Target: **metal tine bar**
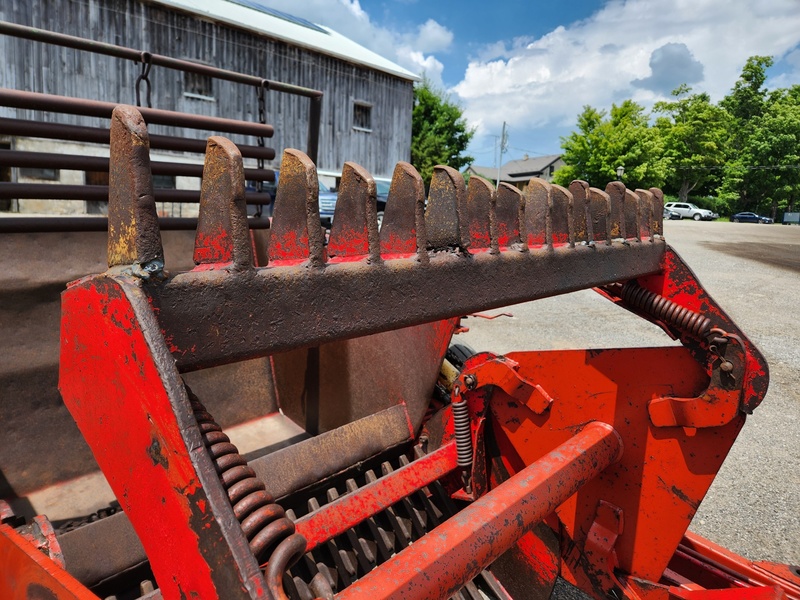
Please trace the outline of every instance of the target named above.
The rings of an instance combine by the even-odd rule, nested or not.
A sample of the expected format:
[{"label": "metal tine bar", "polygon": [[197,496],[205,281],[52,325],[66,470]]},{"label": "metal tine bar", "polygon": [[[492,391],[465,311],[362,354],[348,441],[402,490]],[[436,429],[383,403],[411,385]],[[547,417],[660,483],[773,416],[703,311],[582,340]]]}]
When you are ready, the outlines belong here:
[{"label": "metal tine bar", "polygon": [[121,105],[113,109],[110,138],[109,205],[108,214],[108,268],[120,265],[132,265],[134,274],[146,278],[153,274],[161,274],[164,264],[164,257],[150,171],[149,142],[147,128],[141,113],[134,107]]},{"label": "metal tine bar", "polygon": [[361,166],[351,162],[346,162],[343,168],[342,177],[327,249],[329,257],[368,257],[369,262],[381,262],[376,203],[376,185],[371,175]]},{"label": "metal tine bar", "polygon": [[525,228],[527,235],[527,242],[529,247],[540,246],[552,246],[551,227],[551,216],[550,212],[552,191],[551,186],[547,181],[539,178],[532,178],[529,183],[527,190],[525,204]]},{"label": "metal tine bar", "polygon": [[253,260],[245,201],[245,184],[242,157],[234,142],[220,136],[213,136],[208,139],[200,197],[199,213],[194,252],[194,262],[199,265],[226,263],[232,263],[235,270],[245,270],[253,267]]},{"label": "metal tine bar", "polygon": [[640,239],[650,238],[652,241],[651,232],[651,228],[653,224],[654,197],[652,191],[641,189],[635,191],[639,201],[639,225]]},{"label": "metal tine bar", "polygon": [[574,237],[572,219],[572,196],[568,190],[558,185],[551,185],[551,237],[552,243],[561,245],[568,244],[574,247]]},{"label": "metal tine bar", "polygon": [[496,247],[496,236],[492,241],[491,230],[491,224],[495,219],[495,209],[496,197],[494,187],[486,180],[481,177],[472,177],[467,188],[467,209],[466,213],[471,249],[478,250],[491,249],[494,240],[495,252],[499,251]]},{"label": "metal tine bar", "polygon": [[382,253],[387,255],[396,254],[411,254],[416,252],[421,261],[427,261],[427,241],[425,219],[425,193],[424,182],[415,168],[407,162],[398,162],[395,168],[388,196],[384,217],[379,235]]},{"label": "metal tine bar", "polygon": [[589,201],[588,218],[591,224],[592,238],[590,238],[590,245],[600,241],[604,241],[606,245],[611,245],[611,226],[610,219],[611,207],[609,195],[603,191],[596,188],[589,187]]},{"label": "metal tine bar", "polygon": [[623,212],[624,210],[624,222],[625,234],[628,239],[635,239],[641,242],[640,209],[640,204],[638,196],[633,190],[626,189],[624,199]]},{"label": "metal tine bar", "polygon": [[574,243],[588,242],[591,238],[588,226],[592,220],[587,219],[589,186],[587,182],[580,180],[575,180],[569,184],[569,190],[572,195],[573,201],[573,219]]},{"label": "metal tine bar", "polygon": [[511,247],[526,250],[527,246],[524,232],[525,198],[519,189],[507,183],[501,183],[496,192],[496,200],[495,209],[497,232],[497,242],[499,247]]},{"label": "metal tine bar", "polygon": [[456,170],[450,167],[439,165],[434,167],[425,216],[426,226],[428,237],[428,250],[434,250],[448,248],[458,248],[465,250],[470,244],[467,213],[467,192],[463,176]]},{"label": "metal tine bar", "polygon": [[663,236],[663,218],[664,198],[662,190],[654,187],[648,190],[653,194],[653,207],[651,231],[651,236],[658,235]]},{"label": "metal tine bar", "polygon": [[626,239],[624,211],[625,185],[619,181],[608,182],[605,190],[609,197],[610,201],[610,235],[611,239]]},{"label": "metal tine bar", "polygon": [[281,166],[281,179],[276,198],[273,213],[273,220],[268,251],[268,263],[295,263],[308,259],[310,265],[320,267],[324,265],[324,233],[320,224],[318,201],[319,185],[315,165],[304,152],[294,149],[284,150]]}]

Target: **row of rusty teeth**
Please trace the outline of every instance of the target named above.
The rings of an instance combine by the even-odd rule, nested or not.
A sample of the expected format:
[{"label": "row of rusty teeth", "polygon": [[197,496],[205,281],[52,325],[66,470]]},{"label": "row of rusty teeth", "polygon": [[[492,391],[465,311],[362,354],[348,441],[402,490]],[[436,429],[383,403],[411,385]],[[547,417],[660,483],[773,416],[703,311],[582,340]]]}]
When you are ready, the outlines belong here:
[{"label": "row of rusty teeth", "polygon": [[[313,163],[302,151],[290,149],[284,152],[267,253],[268,264],[277,265],[307,261],[312,266],[323,266],[326,262],[359,259],[380,263],[383,257],[415,255],[425,263],[431,251],[447,250],[495,253],[561,246],[611,244],[615,239],[627,243],[651,240],[662,234],[663,193],[657,189],[630,191],[620,182],[610,182],[604,191],[575,180],[568,189],[533,178],[524,192],[502,182],[497,189],[485,179],[472,176],[467,187],[461,173],[447,166],[436,166],[426,200],[424,181],[412,165],[400,161],[394,171],[382,226],[378,227],[375,181],[363,167],[349,162],[344,165],[334,217],[327,246],[319,215],[317,171]],[[147,129],[140,113],[134,107],[118,106],[112,116],[109,210],[109,267],[134,264],[143,277],[163,266],[163,255],[151,180]],[[232,142],[220,136],[208,139],[203,175],[194,258],[197,265],[230,264],[235,269],[251,269],[253,260],[245,203],[245,181],[241,153]]]}]

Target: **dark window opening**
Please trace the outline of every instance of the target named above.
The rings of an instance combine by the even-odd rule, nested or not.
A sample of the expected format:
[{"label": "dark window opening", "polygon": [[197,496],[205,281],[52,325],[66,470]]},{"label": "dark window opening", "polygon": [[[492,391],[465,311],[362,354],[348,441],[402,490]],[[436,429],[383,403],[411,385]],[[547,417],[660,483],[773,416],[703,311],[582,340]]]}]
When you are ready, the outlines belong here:
[{"label": "dark window opening", "polygon": [[19,177],[24,178],[32,178],[51,181],[58,181],[60,178],[60,172],[58,169],[46,168],[19,168]]},{"label": "dark window opening", "polygon": [[184,72],[184,95],[193,98],[211,100],[213,99],[213,79],[211,76],[190,72]]},{"label": "dark window opening", "polygon": [[152,177],[153,187],[159,189],[176,189],[176,180],[175,176],[169,175],[153,175]]},{"label": "dark window opening", "polygon": [[[106,171],[101,172],[91,171],[87,171],[85,174],[85,181],[86,185],[109,186],[109,173]],[[88,200],[86,203],[86,210],[87,214],[93,214],[108,215],[108,204],[107,200]]]},{"label": "dark window opening", "polygon": [[372,131],[371,120],[371,112],[372,106],[365,103],[355,102],[353,106],[353,128],[361,130],[368,131]]}]

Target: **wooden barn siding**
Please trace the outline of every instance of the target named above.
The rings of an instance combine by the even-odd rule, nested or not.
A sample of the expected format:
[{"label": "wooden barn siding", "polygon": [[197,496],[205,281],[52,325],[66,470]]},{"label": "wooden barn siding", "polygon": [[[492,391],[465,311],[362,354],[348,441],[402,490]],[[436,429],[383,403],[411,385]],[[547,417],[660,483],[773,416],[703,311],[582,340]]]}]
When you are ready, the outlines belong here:
[{"label": "wooden barn siding", "polygon": [[[0,19],[189,60],[198,60],[218,67],[324,91],[318,163],[321,169],[339,170],[345,161],[358,162],[376,176],[390,176],[397,160],[409,160],[413,93],[411,82],[331,57],[176,11],[134,0],[4,0],[0,5]],[[141,67],[137,63],[45,44],[0,36],[5,66],[0,74],[0,85],[9,88],[124,103],[135,103],[134,83]],[[214,79],[212,102],[184,97],[183,73],[153,66],[151,73],[153,107],[251,121],[258,120],[256,88]],[[275,126],[276,134],[266,145],[276,148],[279,162],[282,149],[293,147],[306,150],[309,99],[273,92],[267,92],[267,121]],[[0,116],[6,116],[107,127],[108,120],[70,116],[44,115],[40,112],[0,108]],[[372,133],[352,130],[353,100],[372,103]],[[206,137],[210,132],[153,125],[150,132],[191,137]],[[255,137],[231,136],[235,142],[256,144]],[[145,86],[141,86],[143,104]]]}]

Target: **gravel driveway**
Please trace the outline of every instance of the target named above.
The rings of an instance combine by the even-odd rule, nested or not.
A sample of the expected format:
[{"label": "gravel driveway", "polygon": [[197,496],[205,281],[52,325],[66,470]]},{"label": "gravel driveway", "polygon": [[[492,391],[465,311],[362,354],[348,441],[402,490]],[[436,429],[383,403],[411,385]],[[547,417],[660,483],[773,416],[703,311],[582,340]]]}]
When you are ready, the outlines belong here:
[{"label": "gravel driveway", "polygon": [[[684,221],[667,221],[664,236],[694,271],[706,289],[764,354],[770,368],[770,389],[764,401],[749,419],[691,525],[692,530],[736,552],[753,559],[800,564],[800,227],[793,226]],[[503,353],[514,350],[619,347],[672,344],[658,328],[621,310],[589,290],[534,302],[487,313],[509,312],[514,316],[488,320],[469,318],[463,322],[471,330],[458,338],[477,349]]]}]

